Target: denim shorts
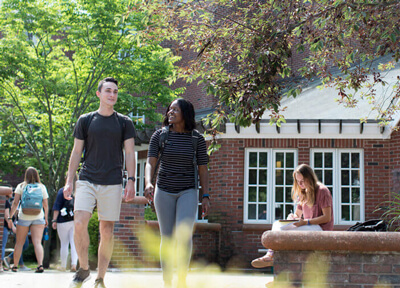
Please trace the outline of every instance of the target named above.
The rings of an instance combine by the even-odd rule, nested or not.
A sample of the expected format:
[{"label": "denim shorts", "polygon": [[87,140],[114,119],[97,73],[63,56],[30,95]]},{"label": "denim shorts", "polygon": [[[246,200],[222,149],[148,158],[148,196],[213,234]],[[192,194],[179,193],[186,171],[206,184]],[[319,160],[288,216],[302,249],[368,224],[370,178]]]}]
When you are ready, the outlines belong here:
[{"label": "denim shorts", "polygon": [[17,222],[17,225],[28,227],[30,227],[32,225],[44,225],[46,223],[44,218],[40,219],[32,220],[23,220],[19,219]]}]

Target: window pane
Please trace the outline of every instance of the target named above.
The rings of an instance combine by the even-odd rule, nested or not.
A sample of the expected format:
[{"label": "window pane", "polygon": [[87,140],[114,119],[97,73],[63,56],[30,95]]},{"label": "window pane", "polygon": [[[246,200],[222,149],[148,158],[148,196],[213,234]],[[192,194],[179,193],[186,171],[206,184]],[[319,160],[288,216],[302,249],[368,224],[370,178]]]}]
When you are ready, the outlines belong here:
[{"label": "window pane", "polygon": [[322,156],[324,154],[320,153],[315,153],[314,156],[314,167],[322,168],[323,167]]},{"label": "window pane", "polygon": [[261,152],[260,154],[259,152],[259,167],[267,167],[268,163],[268,153]]},{"label": "window pane", "polygon": [[346,205],[342,205],[342,220],[345,221],[350,221],[350,206]]},{"label": "window pane", "polygon": [[257,200],[257,187],[249,187],[249,200],[247,201],[252,202],[256,202]]},{"label": "window pane", "polygon": [[286,153],[286,168],[294,168],[294,153]]},{"label": "window pane", "polygon": [[260,169],[259,172],[259,184],[263,184],[266,185],[267,183],[267,170],[263,169]]},{"label": "window pane", "polygon": [[284,200],[283,187],[276,187],[275,190],[275,202],[283,202]]},{"label": "window pane", "polygon": [[257,184],[257,170],[251,169],[249,171],[249,184]]},{"label": "window pane", "polygon": [[276,153],[276,168],[283,168],[284,162],[284,153]]},{"label": "window pane", "polygon": [[249,155],[249,167],[257,167],[257,152],[250,152]]},{"label": "window pane", "polygon": [[254,204],[250,204],[249,206],[248,215],[248,219],[256,220],[256,205]]},{"label": "window pane", "polygon": [[137,177],[141,177],[140,176],[141,168],[140,170],[141,166],[141,163],[137,163],[137,170],[136,168]]},{"label": "window pane", "polygon": [[358,188],[352,188],[352,203],[360,203],[360,189]]},{"label": "window pane", "polygon": [[327,168],[333,168],[333,153],[325,153],[324,156],[325,164],[324,162],[324,167]]},{"label": "window pane", "polygon": [[359,170],[354,170],[352,171],[351,172],[351,179],[352,177],[351,181],[352,185],[357,186],[361,185],[360,184],[360,181]]},{"label": "window pane", "polygon": [[139,195],[140,189],[140,183],[141,179],[138,177],[136,180],[136,194]]},{"label": "window pane", "polygon": [[358,205],[353,205],[352,208],[352,220],[355,221],[360,221],[360,206]]},{"label": "window pane", "polygon": [[342,203],[349,203],[350,201],[349,192],[349,188],[342,188]]},{"label": "window pane", "polygon": [[292,213],[293,213],[294,209],[294,206],[290,204],[286,204],[288,205],[285,205],[285,215],[284,219],[286,219],[289,214]]},{"label": "window pane", "polygon": [[285,200],[286,202],[290,202],[292,201],[291,194],[291,189],[292,191],[291,187],[286,187]]},{"label": "window pane", "polygon": [[352,153],[351,156],[351,167],[354,168],[359,168],[360,166],[360,157],[359,153]]},{"label": "window pane", "polygon": [[324,182],[324,178],[322,176],[322,170],[314,170],[315,174],[316,174],[318,179],[322,182]]},{"label": "window pane", "polygon": [[288,185],[293,185],[293,172],[295,171],[291,170],[286,170],[286,178],[285,182],[286,180],[285,184]]},{"label": "window pane", "polygon": [[259,197],[258,201],[261,202],[267,202],[267,191],[266,187],[259,187]]},{"label": "window pane", "polygon": [[266,218],[266,213],[267,211],[266,204],[261,204],[257,207],[259,208],[259,212],[258,219],[263,220],[267,219]]},{"label": "window pane", "polygon": [[323,181],[325,185],[333,185],[333,171],[331,170],[325,170],[324,173],[324,181]]},{"label": "window pane", "polygon": [[275,207],[275,218],[276,220],[281,219],[283,219],[283,205],[281,204],[277,205]]},{"label": "window pane", "polygon": [[349,177],[349,171],[345,170],[342,170],[341,175],[341,184],[344,185],[348,185],[350,184]]},{"label": "window pane", "polygon": [[341,167],[344,168],[348,168],[350,167],[349,162],[349,153],[342,153],[341,156]]},{"label": "window pane", "polygon": [[284,175],[283,174],[283,170],[276,170],[276,183],[274,184],[279,185],[283,185],[284,183],[284,178],[283,180]]}]

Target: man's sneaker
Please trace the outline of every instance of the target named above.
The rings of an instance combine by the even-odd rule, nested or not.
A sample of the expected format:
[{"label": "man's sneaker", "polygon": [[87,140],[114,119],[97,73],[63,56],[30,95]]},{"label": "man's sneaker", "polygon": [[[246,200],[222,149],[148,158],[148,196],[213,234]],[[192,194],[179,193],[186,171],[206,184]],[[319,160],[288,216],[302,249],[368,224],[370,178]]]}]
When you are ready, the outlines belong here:
[{"label": "man's sneaker", "polygon": [[86,270],[79,268],[77,272],[75,273],[72,281],[69,287],[70,288],[80,288],[83,284],[85,282],[90,279],[90,269]]},{"label": "man's sneaker", "polygon": [[105,283],[104,285],[104,280],[101,278],[97,278],[99,279],[96,279],[94,284],[94,288],[106,288]]}]

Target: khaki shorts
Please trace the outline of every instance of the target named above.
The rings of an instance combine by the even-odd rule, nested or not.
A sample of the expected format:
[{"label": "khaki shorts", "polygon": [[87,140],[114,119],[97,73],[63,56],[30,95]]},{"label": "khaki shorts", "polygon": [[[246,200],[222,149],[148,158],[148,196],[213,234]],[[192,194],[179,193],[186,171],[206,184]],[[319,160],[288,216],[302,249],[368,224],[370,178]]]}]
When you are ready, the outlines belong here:
[{"label": "khaki shorts", "polygon": [[87,181],[78,180],[76,183],[76,187],[74,207],[74,211],[86,211],[92,213],[97,204],[98,220],[111,221],[119,221],[122,198],[123,189],[121,184],[115,185],[104,185],[94,184]]}]

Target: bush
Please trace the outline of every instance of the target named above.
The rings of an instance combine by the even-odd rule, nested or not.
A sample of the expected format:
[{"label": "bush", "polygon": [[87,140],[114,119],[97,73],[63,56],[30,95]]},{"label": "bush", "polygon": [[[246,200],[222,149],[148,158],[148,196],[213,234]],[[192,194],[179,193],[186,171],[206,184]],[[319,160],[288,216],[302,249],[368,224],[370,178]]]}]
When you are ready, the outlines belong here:
[{"label": "bush", "polygon": [[153,212],[150,206],[147,206],[145,209],[144,216],[144,220],[157,220],[157,216],[155,212]]},{"label": "bush", "polygon": [[[92,216],[90,220],[89,219],[88,230],[90,242],[89,249],[89,261],[97,264],[98,251],[99,241],[99,226],[98,215],[97,211],[94,211]],[[93,264],[89,265],[93,267]]]}]

